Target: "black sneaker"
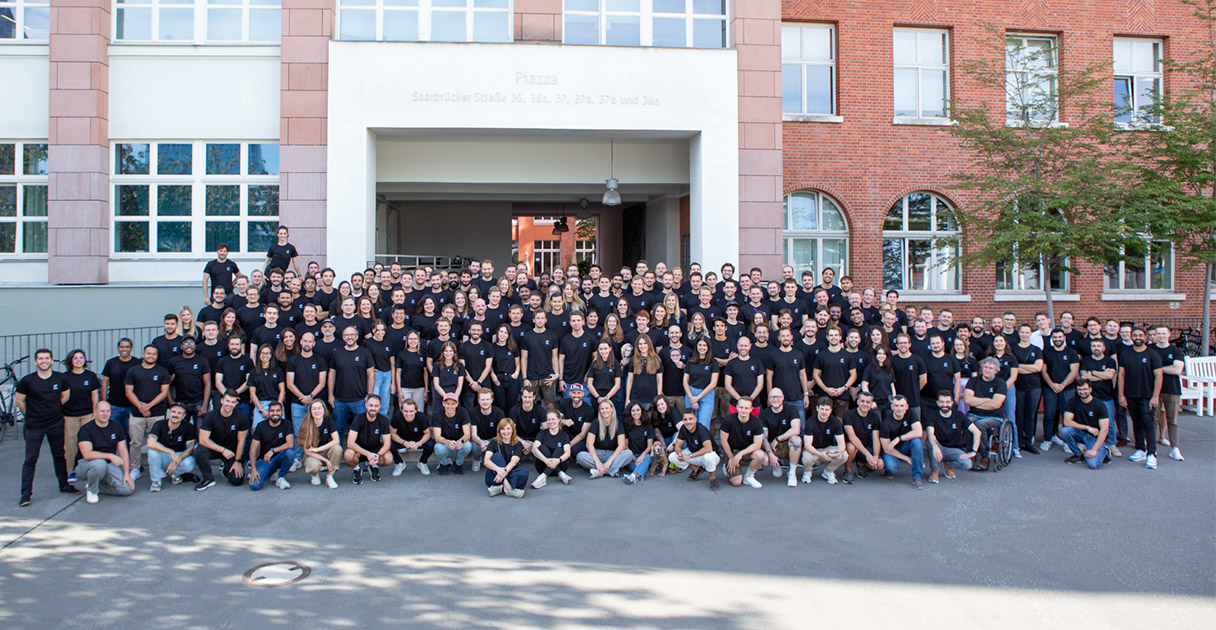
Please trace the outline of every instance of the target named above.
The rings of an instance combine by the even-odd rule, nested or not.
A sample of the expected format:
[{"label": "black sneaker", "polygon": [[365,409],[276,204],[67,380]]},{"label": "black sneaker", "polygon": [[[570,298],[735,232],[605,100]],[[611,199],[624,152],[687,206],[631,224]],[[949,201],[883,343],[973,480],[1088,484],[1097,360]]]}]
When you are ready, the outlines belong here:
[{"label": "black sneaker", "polygon": [[716,491],[720,489],[720,485],[717,479],[711,476],[709,484],[711,491]]},{"label": "black sneaker", "polygon": [[1038,455],[1042,453],[1033,442],[1029,442],[1031,443],[1024,444],[1021,449],[1031,454]]},{"label": "black sneaker", "polygon": [[702,468],[698,468],[691,471],[686,479],[690,482],[694,482],[698,481],[700,476],[704,469]]},{"label": "black sneaker", "polygon": [[454,474],[457,476],[462,476],[464,472],[462,464],[454,464]]},{"label": "black sneaker", "polygon": [[868,473],[868,469],[866,465],[859,465],[855,467],[855,477],[863,479],[867,477]]},{"label": "black sneaker", "polygon": [[181,475],[182,481],[187,482],[196,482],[200,480],[198,476],[193,473],[185,473]]},{"label": "black sneaker", "polygon": [[845,484],[852,484],[856,475],[851,471],[846,471],[841,479]]},{"label": "black sneaker", "polygon": [[884,471],[883,476],[887,479],[892,479],[894,478],[894,474],[892,472],[888,471]]},{"label": "black sneaker", "polygon": [[449,465],[445,464],[440,464],[438,472],[439,476],[446,477],[449,473]]},{"label": "black sneaker", "polygon": [[1108,453],[1104,458],[1103,464],[1107,464],[1111,463],[1112,459],[1110,455]]},{"label": "black sneaker", "polygon": [[1065,463],[1070,464],[1075,464],[1084,461],[1083,458],[1074,454],[1069,457],[1065,460]]},{"label": "black sneaker", "polygon": [[381,479],[381,477],[378,466],[370,467],[370,475],[373,482],[379,482]]},{"label": "black sneaker", "polygon": [[354,485],[362,485],[363,481],[361,469],[355,468],[353,471],[353,476],[352,481]]},{"label": "black sneaker", "polygon": [[74,487],[69,485],[69,486],[60,487],[59,492],[63,494],[74,495],[78,495],[82,493]]},{"label": "black sneaker", "polygon": [[197,483],[194,487],[195,491],[203,491],[211,487],[216,485],[216,480],[202,480]]},{"label": "black sneaker", "polygon": [[19,502],[19,507],[26,507],[30,505],[32,501],[30,497],[22,497]]},{"label": "black sneaker", "polygon": [[923,481],[919,478],[914,478],[912,481],[912,485],[918,490],[923,490],[924,486]]}]

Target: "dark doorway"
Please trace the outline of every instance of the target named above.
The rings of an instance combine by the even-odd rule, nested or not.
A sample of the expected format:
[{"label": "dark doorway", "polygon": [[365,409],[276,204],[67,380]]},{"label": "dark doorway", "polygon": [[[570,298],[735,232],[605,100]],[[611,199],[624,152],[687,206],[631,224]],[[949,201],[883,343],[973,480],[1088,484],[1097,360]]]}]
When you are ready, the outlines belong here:
[{"label": "dark doorway", "polygon": [[643,202],[622,207],[622,264],[632,267],[643,258],[646,246],[646,206]]}]

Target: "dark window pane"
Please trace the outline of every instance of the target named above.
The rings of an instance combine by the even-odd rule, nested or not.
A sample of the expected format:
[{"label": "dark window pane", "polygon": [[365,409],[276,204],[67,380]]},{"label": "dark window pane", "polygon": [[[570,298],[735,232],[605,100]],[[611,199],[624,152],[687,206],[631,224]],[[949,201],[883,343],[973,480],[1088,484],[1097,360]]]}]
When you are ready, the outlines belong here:
[{"label": "dark window pane", "polygon": [[17,189],[15,185],[5,185],[0,187],[0,217],[13,217],[17,216],[16,198]]},{"label": "dark window pane", "polygon": [[157,216],[191,216],[191,201],[192,187],[188,185],[160,185],[158,189],[158,201]]},{"label": "dark window pane", "polygon": [[903,290],[903,239],[884,239],[883,244],[883,283],[884,289]]},{"label": "dark window pane", "polygon": [[278,227],[278,222],[250,221],[248,224],[248,236],[247,251],[252,252],[262,252],[267,250],[276,240],[275,233]]},{"label": "dark window pane", "polygon": [[163,253],[187,253],[191,251],[191,222],[158,222],[157,227],[157,251]]},{"label": "dark window pane", "polygon": [[121,185],[116,187],[116,196],[117,202],[115,210],[115,216],[149,216],[149,185]]},{"label": "dark window pane", "polygon": [[932,198],[928,193],[913,193],[908,196],[908,223],[907,230],[912,231],[927,231],[931,230]]},{"label": "dark window pane", "polygon": [[0,253],[15,253],[16,245],[16,223],[0,223]]},{"label": "dark window pane", "polygon": [[1131,104],[1131,79],[1126,77],[1119,77],[1114,79],[1114,95],[1113,104],[1116,113],[1115,122],[1128,123],[1132,122]]},{"label": "dark window pane", "polygon": [[248,206],[247,215],[252,216],[279,216],[279,186],[275,185],[249,185],[248,190]]},{"label": "dark window pane", "polygon": [[47,244],[47,222],[27,222],[23,224],[23,253],[45,253],[48,251]]},{"label": "dark window pane", "polygon": [[279,144],[264,143],[264,144],[250,144],[248,151],[248,175],[279,175]]},{"label": "dark window pane", "polygon": [[16,39],[16,28],[15,7],[0,7],[0,39]]},{"label": "dark window pane", "polygon": [[239,162],[240,144],[207,144],[207,153],[206,174],[210,175],[239,174],[240,166]]},{"label": "dark window pane", "polygon": [[206,186],[206,205],[205,212],[207,216],[239,216],[239,186]]},{"label": "dark window pane", "polygon": [[903,205],[902,200],[894,205],[890,210],[885,220],[883,230],[893,230],[898,231],[903,229]]},{"label": "dark window pane", "polygon": [[[15,144],[0,144],[0,175],[11,175],[15,174]],[[0,25],[5,21],[0,18]]]},{"label": "dark window pane", "polygon": [[220,244],[227,244],[233,252],[240,250],[240,241],[239,236],[240,228],[239,223],[232,221],[208,221],[205,226],[205,249],[209,252],[215,251]]},{"label": "dark window pane", "polygon": [[192,171],[192,147],[189,143],[159,144],[157,148],[158,152],[157,161],[157,173],[163,175],[190,175]]},{"label": "dark window pane", "polygon": [[115,167],[115,173],[125,175],[144,175],[149,174],[149,145],[145,143],[138,144],[116,144]]},{"label": "dark window pane", "polygon": [[115,252],[148,252],[148,222],[124,222],[115,222]]},{"label": "dark window pane", "polygon": [[46,185],[25,185],[23,188],[23,209],[22,214],[26,217],[47,217],[47,210],[48,188]]},{"label": "dark window pane", "polygon": [[24,155],[23,172],[27,175],[45,175],[48,173],[47,166],[47,159],[48,145],[44,143],[39,144],[33,143],[24,145],[23,151]]}]

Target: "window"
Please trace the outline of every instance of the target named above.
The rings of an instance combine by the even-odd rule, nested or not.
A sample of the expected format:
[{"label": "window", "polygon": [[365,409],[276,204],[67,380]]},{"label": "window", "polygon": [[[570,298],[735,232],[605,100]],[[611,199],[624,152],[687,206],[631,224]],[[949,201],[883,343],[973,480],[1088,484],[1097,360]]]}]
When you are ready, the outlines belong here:
[{"label": "window", "polygon": [[848,229],[841,211],[835,202],[819,191],[798,191],[785,196],[784,203],[784,263],[794,267],[796,278],[804,269],[816,272],[828,267],[835,269],[838,276],[847,273],[848,247]]},{"label": "window", "polygon": [[1167,241],[1148,241],[1142,256],[1134,256],[1125,261],[1114,262],[1107,265],[1105,269],[1105,289],[1114,291],[1129,290],[1173,290],[1173,245]]},{"label": "window", "polygon": [[[995,290],[1000,291],[1043,291],[1041,279],[1044,275],[1044,264],[1028,264],[1023,266],[999,264],[995,267],[996,281]],[[1051,289],[1053,293],[1066,293],[1068,289],[1068,272],[1058,266],[1051,272]],[[1066,260],[1062,265],[1068,265]]]},{"label": "window", "polygon": [[47,214],[48,198],[47,143],[0,142],[0,258],[12,255],[43,255],[47,253]]},{"label": "window", "polygon": [[533,243],[534,252],[533,253],[534,260],[533,269],[533,273],[538,276],[542,273],[550,270],[560,265],[560,240],[538,240]]},{"label": "window", "polygon": [[228,244],[232,252],[263,253],[273,241],[278,226],[279,182],[279,145],[274,143],[204,142],[132,142],[115,144],[113,177],[114,249],[115,254],[182,254],[200,256],[214,251],[220,243]]},{"label": "window", "polygon": [[339,0],[339,38],[343,40],[487,42],[510,42],[512,37],[511,0]]},{"label": "window", "polygon": [[1130,39],[1114,39],[1114,104],[1116,111],[1115,122],[1120,123],[1158,123],[1158,117],[1146,110],[1156,104],[1162,87],[1162,42],[1158,40]]},{"label": "window", "polygon": [[917,192],[904,197],[891,208],[884,222],[883,241],[883,280],[885,289],[919,291],[957,292],[961,288],[958,268],[949,264],[957,257],[959,250],[959,233],[953,211],[944,199],[927,192]]},{"label": "window", "polygon": [[50,8],[50,0],[0,0],[0,40],[30,40],[46,42],[49,38]]},{"label": "window", "polygon": [[1056,90],[1058,49],[1055,37],[1043,36],[1011,35],[1006,37],[1006,64],[1007,120],[1022,124],[1031,123],[1047,123],[1058,120],[1058,104]]},{"label": "window", "polygon": [[576,263],[586,262],[591,263],[595,262],[596,247],[595,243],[589,240],[576,240],[576,246],[574,259]]},{"label": "window", "polygon": [[114,33],[116,41],[133,42],[154,41],[158,42],[263,43],[279,43],[281,32],[280,0],[116,0]]},{"label": "window", "polygon": [[834,67],[834,28],[829,25],[787,25],[782,25],[782,87],[783,113],[796,114],[835,114]]},{"label": "window", "polygon": [[895,116],[917,118],[945,118],[948,97],[949,53],[947,32],[940,30],[906,29],[894,29],[894,94]]},{"label": "window", "polygon": [[727,44],[727,0],[564,0],[564,44],[599,44],[623,46],[688,47],[697,48],[726,48]]}]

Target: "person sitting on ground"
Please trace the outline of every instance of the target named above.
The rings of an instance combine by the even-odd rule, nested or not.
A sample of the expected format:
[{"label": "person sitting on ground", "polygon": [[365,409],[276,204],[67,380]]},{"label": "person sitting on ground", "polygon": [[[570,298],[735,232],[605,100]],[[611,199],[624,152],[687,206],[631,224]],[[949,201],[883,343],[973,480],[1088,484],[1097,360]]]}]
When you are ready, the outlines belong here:
[{"label": "person sitting on ground", "polygon": [[628,418],[626,432],[627,442],[632,461],[626,465],[630,470],[622,479],[627,484],[637,484],[643,481],[649,469],[653,456],[653,447],[658,438],[652,425],[647,411],[638,403],[629,403],[626,410]]},{"label": "person sitting on ground", "polygon": [[577,454],[576,461],[590,471],[590,478],[595,479],[603,476],[616,477],[622,467],[632,460],[632,456],[627,447],[626,433],[620,425],[613,402],[606,398],[601,398],[598,404],[599,412],[593,425],[587,434],[586,450]]},{"label": "person sitting on ground", "polygon": [[816,402],[815,417],[804,429],[804,449],[802,459],[804,470],[802,482],[809,485],[813,479],[813,469],[816,464],[826,464],[820,475],[831,485],[837,484],[835,471],[844,464],[847,456],[844,429],[841,420],[834,415],[834,401],[830,397],[822,396]]},{"label": "person sitting on ground", "polygon": [[720,485],[716,477],[716,468],[721,461],[720,456],[714,452],[714,447],[709,429],[699,424],[695,410],[687,409],[682,414],[681,425],[673,444],[673,449],[667,460],[680,471],[692,467],[687,480],[695,483],[704,471],[709,470],[710,490],[718,490]]},{"label": "person sitting on ground", "polygon": [[197,466],[193,454],[197,441],[197,430],[191,422],[186,421],[187,411],[183,405],[176,403],[170,406],[164,419],[159,420],[152,426],[147,443],[151,484],[150,492],[160,492],[164,476],[169,476],[173,485],[181,484],[183,474],[193,472]]},{"label": "person sitting on ground", "polygon": [[449,393],[444,395],[441,411],[432,418],[432,432],[435,443],[435,453],[439,459],[439,476],[445,476],[451,472],[463,476],[463,464],[465,459],[472,452],[473,444],[471,440],[471,423],[467,410],[458,406],[457,394]]},{"label": "person sitting on ground", "polygon": [[503,493],[515,498],[523,498],[525,493],[524,488],[527,484],[529,475],[526,467],[520,466],[523,455],[523,449],[515,429],[514,423],[507,417],[499,422],[496,438],[490,441],[484,454],[485,480],[490,497]]},{"label": "person sitting on ground", "polygon": [[[1063,416],[1063,425],[1058,434],[1072,454],[1065,462],[1070,463],[1084,461],[1089,468],[1096,470],[1102,465],[1111,461],[1109,454],[1110,419],[1107,413],[1107,407],[1093,396],[1093,385],[1091,380],[1083,378],[1076,384],[1076,395],[1066,406]],[[1084,451],[1078,443],[1084,444]]]},{"label": "person sitting on ground", "polygon": [[202,478],[195,486],[195,491],[202,491],[216,484],[210,461],[217,458],[222,460],[221,472],[232,486],[240,486],[245,479],[244,460],[245,448],[250,427],[250,420],[247,413],[239,409],[240,399],[235,389],[228,389],[222,395],[219,406],[204,416],[199,425],[198,442],[194,454],[196,465]]},{"label": "person sitting on ground", "polygon": [[939,471],[943,468],[947,479],[955,479],[954,466],[966,470],[971,470],[981,443],[982,431],[968,417],[955,408],[951,391],[943,389],[936,396],[938,411],[927,424],[929,441],[931,450],[930,463],[931,472],[929,478],[930,483],[939,483]]},{"label": "person sitting on ground", "polygon": [[769,465],[773,466],[773,477],[780,477],[782,470],[782,461],[786,461],[789,466],[787,477],[787,486],[797,487],[797,478],[796,473],[798,464],[802,459],[802,422],[797,412],[792,406],[784,404],[784,392],[779,388],[773,388],[768,395],[769,406],[759,412],[759,418],[763,425],[765,433],[764,448]]},{"label": "person sitting on ground", "polygon": [[572,478],[566,473],[570,463],[573,459],[571,438],[562,426],[562,420],[558,411],[549,411],[543,429],[538,435],[533,453],[538,476],[531,486],[536,490],[545,486],[550,475],[556,475],[563,484],[569,484]]},{"label": "person sitting on ground", "polygon": [[379,466],[393,464],[389,420],[380,413],[381,402],[378,396],[369,393],[362,402],[365,411],[354,419],[349,428],[344,458],[349,467],[353,470],[352,480],[355,485],[363,484],[361,466],[365,461],[368,465],[373,482],[380,482]]},{"label": "person sitting on ground", "polygon": [[429,418],[418,410],[418,402],[411,398],[406,398],[394,416],[390,426],[390,437],[398,453],[398,461],[392,472],[393,476],[399,476],[404,473],[407,466],[405,459],[407,453],[417,451],[421,455],[416,465],[421,474],[425,476],[431,473],[427,462],[433,454],[435,445],[432,435]]},{"label": "person sitting on ground", "polygon": [[877,411],[873,393],[866,391],[859,391],[857,398],[857,408],[847,412],[842,420],[846,442],[846,460],[844,464],[845,472],[841,480],[850,485],[856,477],[866,478],[869,470],[879,471],[884,469],[879,432],[881,414]]},{"label": "person sitting on ground", "polygon": [[722,421],[720,432],[720,441],[724,451],[725,469],[730,484],[737,487],[743,484],[759,489],[763,486],[755,477],[755,473],[766,465],[767,458],[763,448],[764,428],[759,419],[751,415],[752,401],[747,398],[740,398],[736,404],[737,414],[729,416]]},{"label": "person sitting on ground", "polygon": [[78,454],[75,469],[77,478],[86,482],[86,503],[93,504],[99,503],[99,494],[104,493],[119,496],[130,496],[134,491],[135,485],[130,473],[130,463],[126,436],[120,424],[110,421],[112,408],[109,402],[101,401],[95,406],[93,420],[83,425],[77,433]]},{"label": "person sitting on ground", "polygon": [[250,447],[250,460],[252,464],[249,479],[249,488],[254,491],[260,490],[272,475],[277,474],[276,486],[283,490],[290,489],[290,483],[285,479],[293,461],[294,439],[290,424],[282,421],[283,409],[282,403],[272,401],[267,407],[268,417],[254,429]]},{"label": "person sitting on ground", "polygon": [[325,484],[331,489],[339,487],[333,475],[341,464],[343,452],[337,427],[325,402],[319,399],[313,399],[300,425],[297,452],[302,452],[302,464],[305,471],[310,477],[310,485],[320,485],[320,471],[323,466],[326,470]]},{"label": "person sitting on ground", "polygon": [[919,490],[924,488],[922,480],[924,450],[923,443],[923,433],[920,421],[910,414],[908,398],[898,394],[892,398],[891,407],[884,415],[880,428],[880,440],[882,447],[885,472],[884,477],[891,479],[900,467],[900,462],[908,464],[912,467],[913,486]]}]

